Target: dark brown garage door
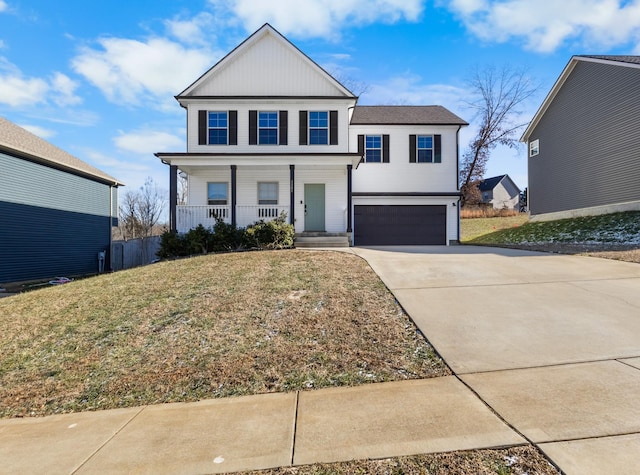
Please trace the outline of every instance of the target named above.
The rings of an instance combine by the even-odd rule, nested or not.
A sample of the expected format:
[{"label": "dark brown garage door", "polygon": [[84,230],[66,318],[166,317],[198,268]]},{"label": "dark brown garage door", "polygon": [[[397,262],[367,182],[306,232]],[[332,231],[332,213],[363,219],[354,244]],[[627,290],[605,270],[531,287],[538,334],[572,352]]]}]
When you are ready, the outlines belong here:
[{"label": "dark brown garage door", "polygon": [[414,206],[396,205],[359,205],[354,207],[354,244],[359,246],[374,245],[446,245],[446,205],[418,205]]}]

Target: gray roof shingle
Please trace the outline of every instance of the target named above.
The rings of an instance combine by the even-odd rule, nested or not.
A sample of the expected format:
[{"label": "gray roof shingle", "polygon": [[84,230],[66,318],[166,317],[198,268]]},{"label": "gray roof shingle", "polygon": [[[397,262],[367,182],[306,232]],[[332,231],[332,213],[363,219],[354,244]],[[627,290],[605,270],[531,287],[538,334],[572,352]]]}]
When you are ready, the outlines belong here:
[{"label": "gray roof shingle", "polygon": [[578,55],[578,57],[583,57],[588,58],[597,59],[627,63],[636,64],[640,64],[640,56],[624,55]]},{"label": "gray roof shingle", "polygon": [[119,186],[124,184],[116,179],[79,159],[19,126],[0,116],[0,151],[13,152],[53,166],[57,168],[74,171],[93,178]]},{"label": "gray roof shingle", "polygon": [[351,125],[468,125],[468,123],[442,106],[436,105],[430,106],[356,106],[351,121]]}]

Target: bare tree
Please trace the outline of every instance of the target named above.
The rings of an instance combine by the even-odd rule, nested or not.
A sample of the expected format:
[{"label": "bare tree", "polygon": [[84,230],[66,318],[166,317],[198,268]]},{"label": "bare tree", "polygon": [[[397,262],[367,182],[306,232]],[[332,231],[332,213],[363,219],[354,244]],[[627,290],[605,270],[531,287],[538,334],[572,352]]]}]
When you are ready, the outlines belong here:
[{"label": "bare tree", "polygon": [[459,180],[462,194],[462,204],[478,202],[480,196],[478,185],[484,176],[491,151],[499,145],[515,148],[519,147],[518,132],[527,124],[517,121],[522,104],[537,91],[538,87],[534,85],[523,69],[514,69],[507,67],[498,70],[492,66],[481,70],[476,70],[468,83],[474,98],[468,105],[477,112],[474,118],[479,124],[477,134],[471,141],[461,160]]},{"label": "bare tree", "polygon": [[119,219],[122,237],[125,239],[131,239],[148,237],[153,235],[154,228],[158,223],[166,204],[166,193],[158,188],[153,179],[149,177],[138,191],[129,191],[123,197],[119,209]]}]

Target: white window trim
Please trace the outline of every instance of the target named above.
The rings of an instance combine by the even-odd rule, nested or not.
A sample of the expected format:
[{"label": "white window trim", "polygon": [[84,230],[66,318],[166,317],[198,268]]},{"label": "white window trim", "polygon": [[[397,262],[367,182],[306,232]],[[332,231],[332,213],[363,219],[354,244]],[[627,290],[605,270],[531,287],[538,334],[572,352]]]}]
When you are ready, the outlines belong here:
[{"label": "white window trim", "polygon": [[[365,159],[365,163],[383,163],[384,159],[383,154],[383,134],[367,134],[364,138],[365,144],[364,149]],[[377,161],[367,161],[367,150],[380,150],[380,160],[376,162]],[[367,147],[367,137],[378,137],[380,140],[380,148],[371,147]]]},{"label": "white window trim", "polygon": [[[259,205],[271,205],[273,206],[278,205],[279,199],[279,182],[275,181],[262,181],[257,183],[257,201]],[[276,188],[276,196],[275,203],[261,203],[260,194],[260,185],[262,185],[263,184],[275,184]],[[273,201],[271,200],[263,200],[266,201]]]},{"label": "white window trim", "polygon": [[[319,146],[329,145],[331,138],[330,139],[331,114],[329,110],[310,110],[307,114],[307,144],[310,145],[321,145]],[[311,127],[311,113],[327,113],[327,123],[326,127]],[[311,130],[326,130],[327,139],[326,143],[318,144],[311,144]]]},{"label": "white window trim", "polygon": [[[228,204],[229,200],[229,186],[228,182],[211,182],[207,182],[207,205],[210,206],[225,206]],[[226,188],[226,194],[225,203],[210,204],[209,193],[209,183],[214,184],[224,184]]]},{"label": "white window trim", "polygon": [[529,143],[529,156],[532,157],[537,156],[539,153],[539,139],[535,139]]},{"label": "white window trim", "polygon": [[[229,145],[229,110],[207,110],[207,134],[206,139],[207,145]],[[226,113],[226,120],[227,124],[226,127],[209,127],[209,113]],[[226,140],[224,144],[210,143],[210,130],[220,130],[225,128],[226,132]]]},{"label": "white window trim", "polygon": [[[279,138],[280,140],[279,134],[280,122],[279,111],[267,110],[265,111],[258,111],[257,124],[257,141],[258,145],[279,145]],[[262,143],[260,141],[260,130],[272,130],[274,129],[276,130],[276,143],[272,144]],[[275,114],[276,118],[276,127],[260,127],[260,115],[261,113]]]}]

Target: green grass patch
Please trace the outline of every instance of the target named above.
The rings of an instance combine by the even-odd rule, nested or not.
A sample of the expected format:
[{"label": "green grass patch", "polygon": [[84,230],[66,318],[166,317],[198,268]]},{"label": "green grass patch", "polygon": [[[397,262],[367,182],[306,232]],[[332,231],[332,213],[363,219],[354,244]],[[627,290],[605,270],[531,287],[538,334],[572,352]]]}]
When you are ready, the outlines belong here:
[{"label": "green grass patch", "polygon": [[515,216],[483,218],[467,218],[461,219],[461,242],[467,242],[478,237],[504,229],[509,229],[521,226],[528,221],[528,214],[520,214]]},{"label": "green grass patch", "polygon": [[[640,244],[640,212],[627,212],[604,215],[581,217],[553,221],[539,222],[528,222],[515,226],[505,226],[501,229],[486,233],[481,233],[477,227],[464,241],[471,244],[497,245],[524,244],[565,243],[600,244],[628,244],[635,245]],[[495,219],[509,219],[507,218],[491,218]]]}]

